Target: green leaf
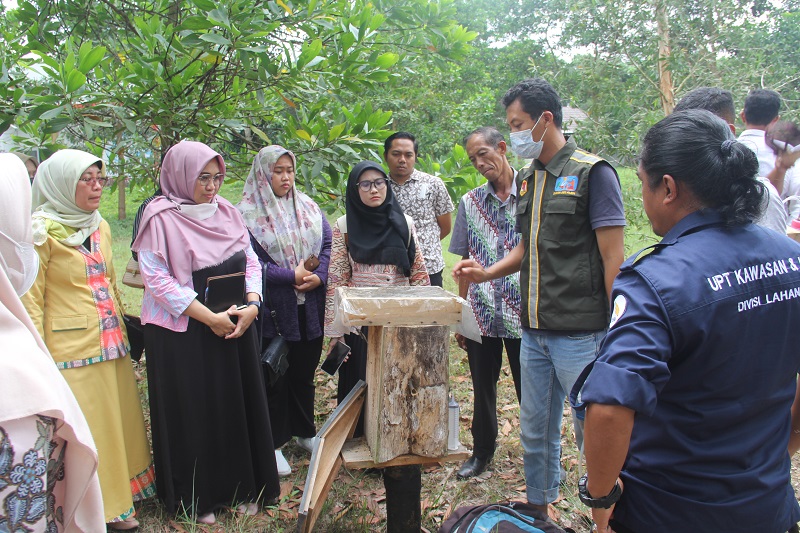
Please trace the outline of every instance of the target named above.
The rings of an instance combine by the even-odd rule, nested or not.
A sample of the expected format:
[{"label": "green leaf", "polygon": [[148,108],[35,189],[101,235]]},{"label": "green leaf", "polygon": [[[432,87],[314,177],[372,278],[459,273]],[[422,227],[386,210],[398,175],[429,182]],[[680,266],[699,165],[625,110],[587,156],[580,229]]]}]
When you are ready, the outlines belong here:
[{"label": "green leaf", "polygon": [[391,52],[386,53],[382,54],[376,58],[375,63],[378,66],[382,68],[387,69],[395,64],[399,61],[399,55]]},{"label": "green leaf", "polygon": [[297,67],[301,69],[310,62],[310,61],[318,56],[322,49],[322,42],[320,39],[316,39],[309,43],[305,43],[302,51],[297,61]]},{"label": "green leaf", "polygon": [[227,14],[224,10],[218,8],[211,10],[208,14],[208,18],[212,21],[225,26],[230,26],[230,21]]},{"label": "green leaf", "polygon": [[96,120],[87,116],[83,118],[85,122],[94,126],[107,128],[109,127],[113,127],[113,124],[109,122]]},{"label": "green leaf", "polygon": [[268,135],[260,129],[251,124],[249,127],[261,140],[268,144],[272,144],[272,143]]},{"label": "green leaf", "polygon": [[216,3],[211,0],[191,0],[195,5],[203,11],[208,12],[213,10],[217,7]]},{"label": "green leaf", "polygon": [[80,88],[86,83],[87,79],[85,75],[81,71],[77,70],[72,70],[67,77],[66,86],[66,91],[70,93],[74,92]]},{"label": "green leaf", "polygon": [[199,36],[199,40],[200,39],[207,42],[224,46],[229,46],[233,43],[224,36],[214,33],[207,33]]},{"label": "green leaf", "polygon": [[41,114],[40,117],[41,120],[46,121],[51,120],[61,115],[64,110],[64,106],[59,106]]},{"label": "green leaf", "polygon": [[303,129],[297,129],[295,133],[297,137],[310,142],[312,139],[309,133]]},{"label": "green leaf", "polygon": [[88,49],[86,52],[82,45],[79,55],[79,63],[78,70],[84,74],[88,74],[91,70],[101,62],[104,57],[106,52],[106,48],[102,46]]},{"label": "green leaf", "polygon": [[210,28],[215,25],[205,17],[201,16],[191,16],[184,19],[180,27],[191,30],[205,30]]},{"label": "green leaf", "polygon": [[328,134],[328,140],[331,141],[339,137],[343,131],[345,127],[345,123],[337,124],[331,128]]}]

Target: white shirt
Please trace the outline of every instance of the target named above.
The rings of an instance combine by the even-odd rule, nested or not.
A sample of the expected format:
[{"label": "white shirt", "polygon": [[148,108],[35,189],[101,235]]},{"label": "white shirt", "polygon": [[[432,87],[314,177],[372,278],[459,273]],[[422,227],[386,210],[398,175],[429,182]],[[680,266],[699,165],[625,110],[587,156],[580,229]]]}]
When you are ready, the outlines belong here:
[{"label": "white shirt", "polygon": [[765,131],[756,129],[747,129],[740,134],[738,141],[743,143],[756,153],[759,164],[759,176],[765,176],[773,170],[775,162],[775,155],[771,148],[766,145],[765,138]]},{"label": "white shirt", "polygon": [[787,213],[782,200],[776,189],[766,177],[759,177],[758,179],[767,189],[768,194],[764,200],[765,205],[761,216],[755,223],[761,226],[771,229],[785,235],[788,222],[787,217]]}]

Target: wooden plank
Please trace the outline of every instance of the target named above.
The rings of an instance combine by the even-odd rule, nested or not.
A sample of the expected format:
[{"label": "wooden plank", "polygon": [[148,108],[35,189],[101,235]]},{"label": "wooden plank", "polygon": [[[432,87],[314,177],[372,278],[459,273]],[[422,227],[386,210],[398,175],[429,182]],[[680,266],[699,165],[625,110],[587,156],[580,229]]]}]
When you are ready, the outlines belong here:
[{"label": "wooden plank", "polygon": [[366,372],[366,382],[374,384],[373,388],[368,390],[366,396],[364,434],[370,449],[376,450],[380,449],[382,432],[379,418],[384,409],[384,402],[385,398],[382,385],[383,380],[385,356],[384,337],[385,328],[378,326],[372,326],[368,328],[367,338],[368,342]]},{"label": "wooden plank", "polygon": [[336,293],[337,315],[341,315],[345,322],[353,326],[376,325],[448,325],[460,323],[461,319],[462,305],[457,296],[439,287],[423,286],[408,287],[359,288],[347,287],[338,288]]},{"label": "wooden plank", "polygon": [[342,463],[341,450],[346,440],[352,437],[364,403],[366,386],[364,380],[358,383],[331,415],[315,437],[303,495],[300,505],[297,528],[297,533],[311,533],[329,491]]},{"label": "wooden plank", "polygon": [[448,380],[449,328],[445,326],[420,326],[416,327],[380,327],[380,334],[375,334],[376,328],[369,329],[369,346],[367,366],[367,379],[369,384],[365,425],[365,435],[375,463],[383,463],[401,455],[411,454],[439,457],[446,454],[447,436],[447,394]]},{"label": "wooden plank", "polygon": [[402,455],[388,461],[381,463],[377,463],[373,461],[371,452],[366,442],[363,438],[349,440],[345,443],[341,453],[344,468],[352,469],[381,468],[392,466],[399,466],[417,464],[441,464],[447,462],[463,461],[467,459],[471,456],[471,451],[462,445],[456,450],[452,451],[448,450],[446,455],[439,457],[426,457],[415,455]]}]

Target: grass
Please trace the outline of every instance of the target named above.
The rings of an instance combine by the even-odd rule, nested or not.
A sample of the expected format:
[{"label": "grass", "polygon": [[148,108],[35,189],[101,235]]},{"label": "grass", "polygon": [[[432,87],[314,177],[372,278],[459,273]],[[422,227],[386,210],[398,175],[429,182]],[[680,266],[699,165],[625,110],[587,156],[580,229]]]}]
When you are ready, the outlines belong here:
[{"label": "grass", "polygon": [[[519,432],[518,405],[509,368],[506,363],[502,370],[498,387],[498,445],[492,467],[479,477],[466,482],[457,480],[455,474],[458,464],[449,463],[423,470],[422,507],[423,526],[428,531],[435,531],[450,512],[459,506],[500,501],[525,499],[525,484]],[[217,524],[211,526],[194,523],[186,512],[171,517],[155,499],[136,504],[142,532],[250,532],[261,531],[275,533],[294,531],[308,465],[308,454],[292,442],[283,449],[294,473],[282,480],[280,501],[252,518],[231,512],[219,513]],[[342,469],[330,492],[317,524],[317,530],[329,533],[375,532],[385,529],[384,489],[380,477],[369,473]],[[577,500],[578,460],[571,429],[569,410],[565,409],[562,437],[562,462],[569,475],[561,490],[562,498],[552,506],[551,514],[562,525],[585,533],[589,526],[588,511]],[[100,209],[111,226],[114,242],[113,248],[115,268],[120,281],[130,254],[129,248],[132,223],[140,202],[150,195],[148,190],[134,190],[127,193],[127,219],[117,221],[117,193],[106,190]],[[643,212],[640,194],[640,184],[632,169],[622,169],[620,174],[628,224],[625,235],[625,248],[628,255],[657,241]],[[451,341],[450,360],[451,385],[461,409],[460,442],[471,447],[469,427],[472,413],[472,390],[466,354]],[[336,379],[318,370],[316,377],[317,392],[315,413],[318,428],[335,408]],[[118,283],[127,312],[139,314],[142,291],[130,288]],[[149,416],[145,363],[134,363],[146,420]],[[448,274],[458,257],[445,252],[444,288],[456,293],[456,285]],[[241,198],[242,181],[225,183],[221,194],[235,203]],[[449,244],[449,236],[442,244],[445,251]]]}]

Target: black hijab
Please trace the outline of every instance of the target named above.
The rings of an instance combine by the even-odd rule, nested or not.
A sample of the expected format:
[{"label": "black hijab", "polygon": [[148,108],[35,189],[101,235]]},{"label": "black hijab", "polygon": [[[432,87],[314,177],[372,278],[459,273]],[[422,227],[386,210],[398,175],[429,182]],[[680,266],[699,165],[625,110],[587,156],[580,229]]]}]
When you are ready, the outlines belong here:
[{"label": "black hijab", "polygon": [[[392,264],[402,269],[408,277],[416,252],[410,229],[400,205],[396,201],[386,173],[379,164],[369,161],[362,161],[353,168],[348,177],[346,196],[346,215],[349,252],[355,262],[366,264]],[[359,194],[358,179],[365,171],[371,169],[377,171],[387,179],[385,202],[377,207],[369,207],[362,202]]]}]

